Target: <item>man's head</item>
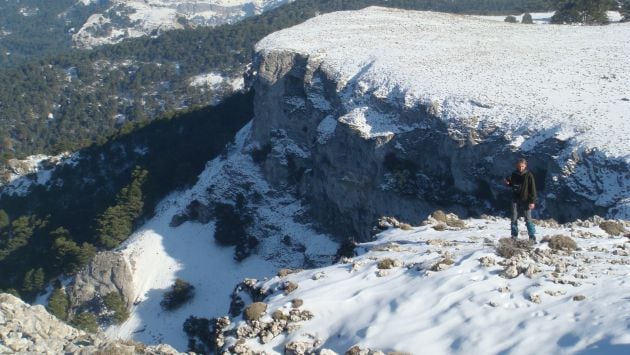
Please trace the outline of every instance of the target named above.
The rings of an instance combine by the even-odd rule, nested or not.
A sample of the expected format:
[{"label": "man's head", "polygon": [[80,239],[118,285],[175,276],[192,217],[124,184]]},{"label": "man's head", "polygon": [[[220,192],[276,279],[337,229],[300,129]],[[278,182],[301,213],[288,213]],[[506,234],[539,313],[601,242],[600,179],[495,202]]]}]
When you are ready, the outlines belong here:
[{"label": "man's head", "polygon": [[521,173],[525,171],[527,168],[527,163],[526,159],[522,158],[521,158],[517,161],[516,166],[516,170]]}]

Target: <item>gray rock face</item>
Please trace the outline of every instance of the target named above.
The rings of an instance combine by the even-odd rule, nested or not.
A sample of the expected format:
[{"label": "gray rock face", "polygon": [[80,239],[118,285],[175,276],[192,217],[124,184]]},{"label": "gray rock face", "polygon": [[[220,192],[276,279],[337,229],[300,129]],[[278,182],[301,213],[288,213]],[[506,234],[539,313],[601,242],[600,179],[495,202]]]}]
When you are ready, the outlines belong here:
[{"label": "gray rock face", "polygon": [[74,281],[68,289],[71,310],[77,310],[90,309],[98,311],[100,308],[101,298],[111,292],[118,292],[123,298],[129,309],[133,302],[133,277],[131,267],[125,258],[121,254],[109,251],[97,254],[85,269],[75,276]]},{"label": "gray rock face", "polygon": [[[463,216],[508,210],[511,192],[502,184],[503,178],[511,173],[515,159],[519,156],[503,136],[495,134],[496,128],[471,125],[455,131],[437,117],[435,107],[405,105],[404,95],[380,97],[376,90],[360,88],[361,82],[341,82],[316,55],[269,49],[258,52],[254,65],[258,75],[253,85],[255,90],[255,115],[250,143],[260,149],[270,146],[270,152],[262,165],[267,179],[276,186],[294,188],[297,194],[309,202],[315,218],[337,234],[353,236],[361,240],[370,239],[370,230],[380,216],[387,215],[412,224],[420,223],[431,211],[441,207]],[[528,153],[530,165],[537,177],[539,190],[538,217],[553,217],[561,221],[606,213],[607,209],[571,188],[572,178],[560,179],[563,167],[554,159],[566,143],[548,137]],[[393,133],[372,136],[343,118],[353,113],[348,110],[358,101],[374,115],[388,119],[395,117],[396,122],[409,123],[408,129]],[[359,97],[355,92],[366,92]],[[582,159],[592,165],[586,156]],[[623,166],[616,171],[625,171]]]},{"label": "gray rock face", "polygon": [[179,354],[176,350],[167,345],[146,346],[139,343],[107,340],[103,334],[89,334],[69,326],[48,313],[43,306],[31,306],[25,303],[18,298],[8,294],[0,294],[0,353],[22,353],[45,354],[88,354],[99,353],[122,354]]}]

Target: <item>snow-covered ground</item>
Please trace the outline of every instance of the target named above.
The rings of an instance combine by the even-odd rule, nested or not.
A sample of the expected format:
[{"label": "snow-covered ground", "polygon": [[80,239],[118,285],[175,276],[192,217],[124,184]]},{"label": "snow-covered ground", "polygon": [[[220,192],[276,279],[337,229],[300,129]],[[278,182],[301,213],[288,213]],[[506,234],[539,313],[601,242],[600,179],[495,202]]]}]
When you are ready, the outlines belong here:
[{"label": "snow-covered ground", "polygon": [[[406,230],[391,228],[377,235],[375,241],[358,245],[357,250],[360,255],[331,266],[273,278],[258,285],[274,293],[263,301],[269,305],[261,322],[270,322],[272,313],[278,309],[288,315],[293,298],[304,300],[300,309],[312,311],[314,318],[300,323],[296,331],[282,334],[263,346],[257,339],[247,339],[247,344],[255,353],[282,354],[287,343],[301,341],[342,354],[354,345],[384,351],[402,351],[414,354],[468,354],[472,352],[484,354],[623,354],[630,353],[630,258],[630,239],[626,236],[611,237],[590,220],[563,226],[538,227],[538,237],[569,236],[577,242],[578,250],[573,252],[552,250],[547,242],[539,244],[525,256],[513,258],[514,264],[521,273],[513,279],[503,274],[512,261],[497,255],[495,247],[499,239],[509,235],[509,222],[506,218],[466,219],[464,229],[455,228],[439,231],[432,228],[438,223],[430,219],[430,224]],[[288,295],[282,293],[280,284],[288,281],[298,284],[297,289]],[[395,261],[393,268],[379,270],[378,263],[388,258]],[[232,324],[232,329],[244,326],[245,321],[237,321]],[[446,258],[454,262],[435,267]],[[235,340],[228,338],[228,345]]]},{"label": "snow-covered ground", "polygon": [[[209,26],[235,22],[249,16],[256,15],[292,0],[113,0],[108,8],[101,13],[96,13],[89,17],[85,24],[72,36],[77,47],[89,48],[100,45],[116,43],[125,39],[153,34],[183,27],[183,21],[192,26]],[[84,4],[89,4],[89,0],[84,0]]]},{"label": "snow-covered ground", "polygon": [[[127,339],[132,338],[149,344],[168,343],[181,351],[186,350],[187,339],[181,327],[188,316],[212,318],[227,314],[230,302],[230,295],[237,284],[247,277],[263,278],[274,275],[281,268],[330,264],[338,246],[330,236],[316,232],[309,223],[297,221],[305,208],[287,193],[274,190],[267,185],[244,144],[251,129],[250,123],[237,135],[236,143],[227,157],[215,159],[209,163],[194,187],[187,191],[176,193],[166,199],[158,206],[156,216],[134,233],[121,249],[132,266],[134,283],[135,301],[130,318],[120,326],[110,327],[106,332],[110,337]],[[249,193],[258,193],[262,198],[254,207],[256,224],[268,229],[251,231],[260,241],[255,254],[238,263],[234,261],[234,248],[218,246],[214,240],[214,222],[203,224],[196,222],[187,222],[177,227],[170,227],[172,217],[182,212],[192,200],[207,201],[211,199],[208,190],[212,188],[214,196],[230,196],[237,192],[235,181],[248,186]],[[177,278],[182,278],[194,286],[196,295],[192,301],[176,311],[168,312],[161,309],[159,301]]]}]

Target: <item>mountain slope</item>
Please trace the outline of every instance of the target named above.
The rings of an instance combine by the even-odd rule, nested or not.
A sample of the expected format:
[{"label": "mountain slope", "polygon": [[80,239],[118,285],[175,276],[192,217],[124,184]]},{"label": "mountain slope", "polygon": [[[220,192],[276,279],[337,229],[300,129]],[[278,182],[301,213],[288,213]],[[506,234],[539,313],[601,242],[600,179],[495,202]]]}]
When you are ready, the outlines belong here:
[{"label": "mountain slope", "polygon": [[[132,338],[146,343],[165,342],[182,351],[186,349],[187,339],[181,327],[188,316],[212,318],[226,314],[230,308],[230,296],[236,284],[248,277],[263,278],[272,275],[281,268],[303,268],[330,264],[338,246],[329,235],[319,232],[309,223],[305,221],[306,207],[289,194],[269,186],[244,145],[251,131],[251,123],[241,130],[227,156],[210,161],[192,189],[174,194],[161,202],[156,211],[156,216],[137,231],[120,250],[133,267],[135,301],[130,319],[120,326],[110,327],[106,333],[112,337]],[[223,246],[219,242],[217,223],[221,223],[214,206],[225,203],[238,206],[241,198],[245,205],[239,208],[251,221],[246,224],[244,232],[256,241],[244,258],[239,256],[239,247]],[[166,311],[159,305],[164,294],[177,278],[182,278],[194,286],[196,295],[191,302],[174,311]],[[229,228],[237,229],[239,225],[233,224]]]}]

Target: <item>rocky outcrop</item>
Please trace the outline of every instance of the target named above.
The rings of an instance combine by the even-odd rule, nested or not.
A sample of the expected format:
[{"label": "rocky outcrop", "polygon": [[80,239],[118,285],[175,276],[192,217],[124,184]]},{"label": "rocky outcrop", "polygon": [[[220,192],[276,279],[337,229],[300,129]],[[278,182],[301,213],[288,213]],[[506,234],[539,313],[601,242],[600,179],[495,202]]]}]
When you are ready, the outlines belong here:
[{"label": "rocky outcrop", "polygon": [[50,314],[40,305],[32,306],[25,303],[18,298],[8,294],[0,294],[0,353],[74,354],[90,354],[97,353],[120,354],[180,354],[176,350],[167,345],[147,346],[141,343],[116,341],[107,339],[101,334],[89,334],[65,324]]},{"label": "rocky outcrop", "polygon": [[[549,104],[549,97],[539,92],[548,88],[549,80],[541,68],[564,71],[543,56],[557,52],[557,48],[542,48],[543,54],[535,54],[546,64],[533,66],[530,57],[520,55],[521,48],[514,48],[514,57],[499,55],[533,38],[558,36],[556,43],[566,44],[561,38],[573,36],[572,30],[545,32],[545,25],[523,30],[461,17],[371,8],[363,11],[326,15],[269,36],[257,45],[255,92],[255,113],[250,144],[252,151],[269,151],[262,164],[267,179],[277,186],[293,188],[297,194],[309,202],[315,217],[338,234],[367,239],[379,216],[388,215],[413,224],[421,222],[435,208],[442,207],[463,216],[506,210],[510,193],[502,184],[503,177],[512,172],[515,159],[526,155],[537,178],[540,198],[537,213],[565,221],[597,214],[624,215],[624,197],[630,194],[630,170],[622,145],[600,141],[592,130],[609,122],[620,131],[628,129],[616,110],[626,101],[607,104],[585,102],[582,91],[591,89],[586,78],[565,73],[579,88],[564,94],[581,102],[577,108],[560,101],[557,108]],[[474,35],[476,39],[488,44],[483,53],[474,45],[463,45],[455,51],[438,39],[447,30],[446,38],[454,38],[450,43],[476,43],[460,37]],[[607,37],[606,42],[624,52],[630,49],[602,29],[586,29],[579,35]],[[602,112],[593,125],[581,110],[582,104]],[[527,84],[515,85],[510,78],[525,70],[529,75]],[[565,77],[557,76],[553,85],[563,86]],[[613,85],[622,85],[627,78],[617,77]],[[496,39],[496,32],[506,32],[505,40]],[[573,53],[575,49],[569,43],[565,49]],[[454,75],[472,77],[465,80]]]},{"label": "rocky outcrop", "polygon": [[70,301],[70,306],[73,311],[77,311],[88,310],[98,314],[102,308],[102,297],[112,292],[117,292],[122,296],[128,308],[132,306],[134,294],[132,268],[122,254],[114,252],[108,251],[97,254],[88,265],[88,266],[76,275],[74,281],[68,288],[68,294]]}]

